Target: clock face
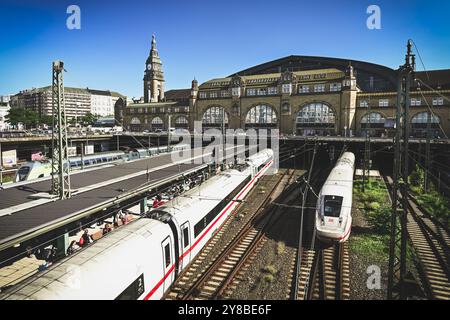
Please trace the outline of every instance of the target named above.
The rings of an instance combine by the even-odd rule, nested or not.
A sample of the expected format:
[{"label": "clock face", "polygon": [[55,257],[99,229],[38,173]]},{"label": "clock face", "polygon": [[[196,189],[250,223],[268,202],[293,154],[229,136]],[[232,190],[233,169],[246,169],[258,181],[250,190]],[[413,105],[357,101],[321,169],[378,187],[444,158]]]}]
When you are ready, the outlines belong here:
[{"label": "clock face", "polygon": [[150,64],[148,64],[147,69],[150,70],[152,69],[152,65]]}]

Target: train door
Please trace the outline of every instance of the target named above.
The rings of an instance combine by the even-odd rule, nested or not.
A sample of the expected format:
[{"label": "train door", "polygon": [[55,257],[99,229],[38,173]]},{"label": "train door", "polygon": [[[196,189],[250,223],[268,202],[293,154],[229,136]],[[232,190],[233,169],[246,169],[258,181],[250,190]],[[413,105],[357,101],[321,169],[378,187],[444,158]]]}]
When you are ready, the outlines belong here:
[{"label": "train door", "polygon": [[175,265],[174,260],[174,256],[172,240],[169,236],[166,239],[162,241],[161,246],[163,259],[163,273],[164,277],[163,288],[163,292],[165,292],[170,286],[174,279],[174,269]]},{"label": "train door", "polygon": [[181,227],[181,237],[182,241],[181,246],[181,250],[180,255],[184,257],[181,261],[180,266],[180,271],[184,269],[189,263],[191,259],[190,242],[191,237],[190,236],[190,229],[189,222],[185,222]]}]

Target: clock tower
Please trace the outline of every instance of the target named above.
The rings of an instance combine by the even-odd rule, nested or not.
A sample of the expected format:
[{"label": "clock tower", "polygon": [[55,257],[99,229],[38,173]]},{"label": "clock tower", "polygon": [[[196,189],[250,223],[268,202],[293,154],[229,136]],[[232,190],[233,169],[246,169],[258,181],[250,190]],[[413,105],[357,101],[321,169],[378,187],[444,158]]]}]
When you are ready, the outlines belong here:
[{"label": "clock tower", "polygon": [[162,63],[157,50],[156,45],[156,41],[155,36],[153,33],[151,48],[149,56],[146,61],[146,69],[144,73],[144,103],[153,102],[158,102],[164,100],[164,76],[162,68]]}]

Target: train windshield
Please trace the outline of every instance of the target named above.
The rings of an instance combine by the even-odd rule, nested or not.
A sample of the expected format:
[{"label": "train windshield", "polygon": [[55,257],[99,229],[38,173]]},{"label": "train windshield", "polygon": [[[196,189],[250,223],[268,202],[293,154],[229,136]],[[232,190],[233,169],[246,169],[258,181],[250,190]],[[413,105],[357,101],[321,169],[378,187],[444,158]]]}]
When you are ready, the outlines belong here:
[{"label": "train windshield", "polygon": [[27,177],[30,171],[30,167],[28,166],[24,166],[20,167],[17,173],[18,177],[19,177],[18,181],[22,181],[26,180]]},{"label": "train windshield", "polygon": [[343,197],[337,196],[332,196],[328,195],[324,197],[324,215],[328,217],[339,217],[340,215],[343,199]]}]

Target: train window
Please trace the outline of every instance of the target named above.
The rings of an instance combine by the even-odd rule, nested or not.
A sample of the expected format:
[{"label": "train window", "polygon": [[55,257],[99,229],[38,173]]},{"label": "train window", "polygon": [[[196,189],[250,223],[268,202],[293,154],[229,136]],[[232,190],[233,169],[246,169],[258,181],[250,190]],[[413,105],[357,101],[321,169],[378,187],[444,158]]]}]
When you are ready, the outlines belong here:
[{"label": "train window", "polygon": [[21,175],[27,175],[30,171],[30,167],[26,166],[22,166],[18,171],[18,174]]},{"label": "train window", "polygon": [[166,244],[164,248],[165,260],[165,266],[166,268],[170,266],[171,262],[170,245],[170,243]]},{"label": "train window", "polygon": [[337,196],[326,195],[324,198],[324,215],[328,217],[339,217],[340,215],[343,199],[343,197]]},{"label": "train window", "polygon": [[201,232],[205,229],[206,225],[205,223],[206,221],[205,217],[199,221],[194,227],[194,237],[195,237],[199,236]]},{"label": "train window", "polygon": [[183,230],[183,248],[186,248],[189,244],[189,232],[188,227],[185,227]]},{"label": "train window", "polygon": [[138,278],[121,293],[115,300],[136,300],[143,294],[145,290],[144,283],[144,276],[142,273]]},{"label": "train window", "polygon": [[194,238],[198,237],[201,233],[209,224],[213,222],[213,221],[226,206],[244,187],[251,179],[248,176],[243,182],[215,207],[201,220],[194,226]]}]

